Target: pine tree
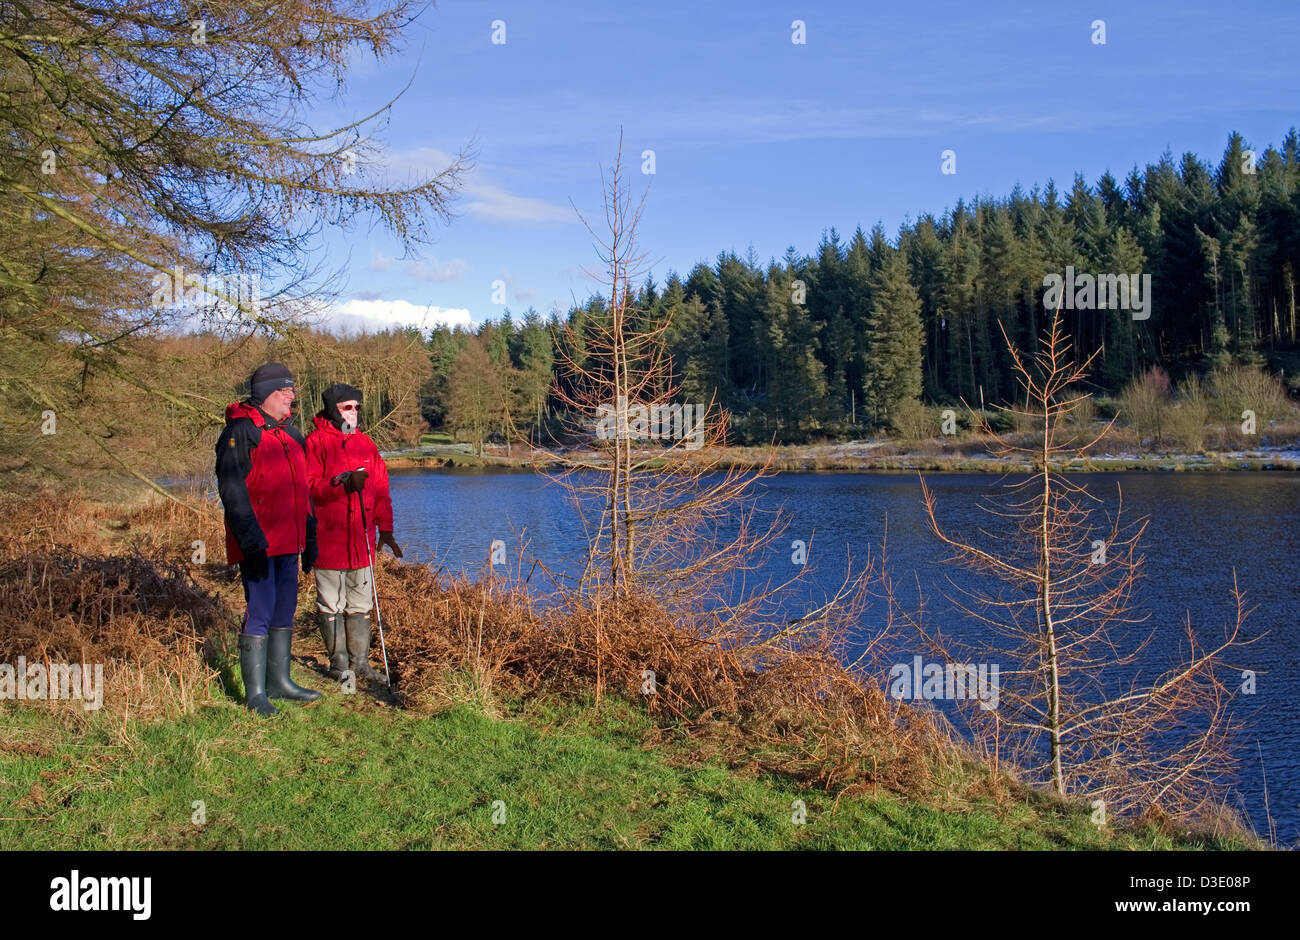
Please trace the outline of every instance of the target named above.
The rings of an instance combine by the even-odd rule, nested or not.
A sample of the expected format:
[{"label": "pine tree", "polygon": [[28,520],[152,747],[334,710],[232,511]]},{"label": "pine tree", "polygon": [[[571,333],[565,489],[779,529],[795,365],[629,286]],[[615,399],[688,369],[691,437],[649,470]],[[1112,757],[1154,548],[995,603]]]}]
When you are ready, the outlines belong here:
[{"label": "pine tree", "polygon": [[446,423],[461,436],[474,445],[475,453],[481,455],[483,444],[496,422],[500,409],[500,370],[492,361],[479,337],[472,337],[457,359],[450,376],[451,392]]},{"label": "pine tree", "polygon": [[833,227],[828,235],[824,233],[819,245],[816,263],[808,270],[811,278],[807,297],[810,316],[818,328],[820,340],[818,358],[822,362],[827,379],[828,394],[832,407],[846,413],[850,406],[846,377],[847,365],[853,353],[852,326],[847,312],[848,292],[844,268],[845,261],[837,233]]},{"label": "pine tree", "polygon": [[924,339],[920,316],[921,306],[917,292],[908,279],[906,262],[900,253],[889,252],[873,282],[874,302],[868,326],[872,353],[868,360],[864,392],[867,406],[877,421],[887,421],[901,402],[918,399],[922,390],[921,356]]},{"label": "pine tree", "polygon": [[552,334],[538,313],[530,308],[525,315],[523,325],[519,333],[518,365],[521,371],[520,380],[521,395],[534,427],[540,429],[544,418],[554,369],[554,342]]},{"label": "pine tree", "polygon": [[692,321],[698,325],[696,352],[687,360],[681,384],[684,402],[706,405],[715,403],[714,411],[717,406],[728,407],[731,397],[728,377],[728,350],[729,342],[727,318],[719,305],[714,303],[708,311],[699,308],[699,301],[692,297],[687,303]]},{"label": "pine tree", "polygon": [[[907,252],[911,281],[916,284],[921,302],[921,316],[926,339],[923,374],[925,396],[936,400],[944,396],[939,357],[945,329],[939,306],[939,296],[942,283],[943,245],[939,237],[937,225],[933,216],[926,214],[919,219],[907,243]],[[852,377],[858,378],[859,388],[864,371]]]},{"label": "pine tree", "polygon": [[871,307],[871,269],[870,254],[866,236],[859,226],[851,240],[843,266],[847,325],[852,338],[852,352],[846,364],[845,381],[850,393],[850,412],[865,412],[865,406],[860,397],[866,374],[866,363],[869,352],[867,325]]},{"label": "pine tree", "polygon": [[974,343],[971,335],[975,324],[976,285],[979,263],[979,245],[960,200],[948,219],[947,250],[941,263],[942,277],[938,305],[944,342],[943,369],[946,375],[944,386],[946,397],[956,398],[964,396],[968,402],[979,398],[974,367]]},{"label": "pine tree", "polygon": [[817,328],[808,315],[805,303],[798,302],[791,284],[795,279],[789,269],[774,264],[768,271],[768,289],[763,307],[767,357],[765,365],[767,399],[765,412],[780,439],[789,442],[803,442],[810,432],[820,428],[825,418],[826,386],[824,370],[816,355]]},{"label": "pine tree", "polygon": [[[1104,384],[1116,388],[1122,387],[1139,369],[1139,362],[1146,359],[1140,355],[1141,349],[1140,338],[1144,335],[1146,321],[1135,321],[1130,310],[1108,309],[1094,312],[1104,326],[1101,344],[1102,353],[1099,376]],[[1123,275],[1142,272],[1145,264],[1143,253],[1135,237],[1122,228],[1115,232],[1104,261],[1105,270]],[[1092,350],[1082,349],[1080,355],[1085,356],[1091,354]],[[1148,297],[1148,301],[1154,305],[1154,300]]]}]

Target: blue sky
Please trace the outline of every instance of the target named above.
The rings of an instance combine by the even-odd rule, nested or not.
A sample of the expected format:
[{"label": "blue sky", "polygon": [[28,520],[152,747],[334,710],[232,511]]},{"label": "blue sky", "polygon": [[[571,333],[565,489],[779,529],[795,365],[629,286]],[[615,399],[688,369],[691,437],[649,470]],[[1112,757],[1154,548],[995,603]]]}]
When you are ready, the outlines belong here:
[{"label": "blue sky", "polygon": [[[650,185],[638,238],[658,282],[729,249],[743,255],[751,244],[763,263],[791,247],[808,254],[832,225],[846,238],[880,221],[892,238],[905,218],[943,210],[964,195],[1000,194],[1052,179],[1065,191],[1078,171],[1091,183],[1108,168],[1119,178],[1171,148],[1176,157],[1189,150],[1217,163],[1232,129],[1260,152],[1300,122],[1300,76],[1295,67],[1300,8],[1293,0],[1236,3],[1060,2],[733,2],[538,2],[443,0],[408,27],[403,50],[379,63],[359,57],[342,98],[321,98],[309,119],[319,131],[370,114],[411,82],[385,122],[374,125],[377,163],[360,171],[405,181],[411,172],[438,172],[466,143],[476,143],[477,163],[454,203],[458,216],[451,224],[431,223],[434,240],[404,261],[399,241],[363,224],[349,233],[325,228],[326,265],[345,271],[347,286],[334,322],[346,328],[395,322],[483,322],[506,309],[492,302],[493,281],[504,281],[510,311],[566,309],[601,288],[581,271],[600,267],[593,243],[570,203],[601,223],[601,165],[612,164],[621,128],[634,191]],[[956,174],[941,173],[942,151],[956,152]],[[644,150],[654,150],[655,175],[640,173]],[[492,43],[494,20],[505,21],[505,44]],[[794,20],[805,23],[805,44],[792,43]],[[1097,19],[1105,21],[1105,45],[1092,43]]]}]

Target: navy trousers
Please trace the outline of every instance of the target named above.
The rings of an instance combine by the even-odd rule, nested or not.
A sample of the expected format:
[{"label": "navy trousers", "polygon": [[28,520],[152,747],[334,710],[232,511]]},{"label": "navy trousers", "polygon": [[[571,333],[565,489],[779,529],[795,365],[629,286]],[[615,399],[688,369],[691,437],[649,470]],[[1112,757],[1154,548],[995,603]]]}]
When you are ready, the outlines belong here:
[{"label": "navy trousers", "polygon": [[244,561],[240,563],[241,576],[246,604],[246,611],[241,632],[249,635],[266,636],[269,628],[281,628],[292,627],[297,606],[298,588],[299,554],[272,555],[268,560],[269,574],[260,580],[249,581]]}]

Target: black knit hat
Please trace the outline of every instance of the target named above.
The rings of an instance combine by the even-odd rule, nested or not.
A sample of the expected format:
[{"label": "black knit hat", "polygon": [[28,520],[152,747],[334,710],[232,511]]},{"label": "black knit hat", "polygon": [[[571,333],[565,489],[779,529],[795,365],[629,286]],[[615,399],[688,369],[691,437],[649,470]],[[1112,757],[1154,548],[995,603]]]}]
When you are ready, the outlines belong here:
[{"label": "black knit hat", "polygon": [[324,406],[323,411],[324,416],[333,423],[336,428],[342,429],[343,418],[337,407],[340,402],[355,400],[360,405],[362,398],[362,392],[358,389],[345,383],[335,383],[324,390],[322,397]]},{"label": "black knit hat", "polygon": [[283,388],[292,388],[294,384],[293,376],[289,369],[281,363],[271,362],[258,367],[252,374],[250,381],[250,399],[254,405],[259,405],[272,393]]}]

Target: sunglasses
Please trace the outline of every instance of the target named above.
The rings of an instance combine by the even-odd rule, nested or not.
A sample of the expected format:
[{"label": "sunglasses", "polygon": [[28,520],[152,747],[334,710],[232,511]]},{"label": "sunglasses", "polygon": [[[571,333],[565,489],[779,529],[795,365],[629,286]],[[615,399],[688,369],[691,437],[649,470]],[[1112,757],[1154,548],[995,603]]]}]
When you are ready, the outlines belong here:
[{"label": "sunglasses", "polygon": [[338,410],[343,411],[357,411],[358,407],[355,405],[342,405],[338,407]]}]

